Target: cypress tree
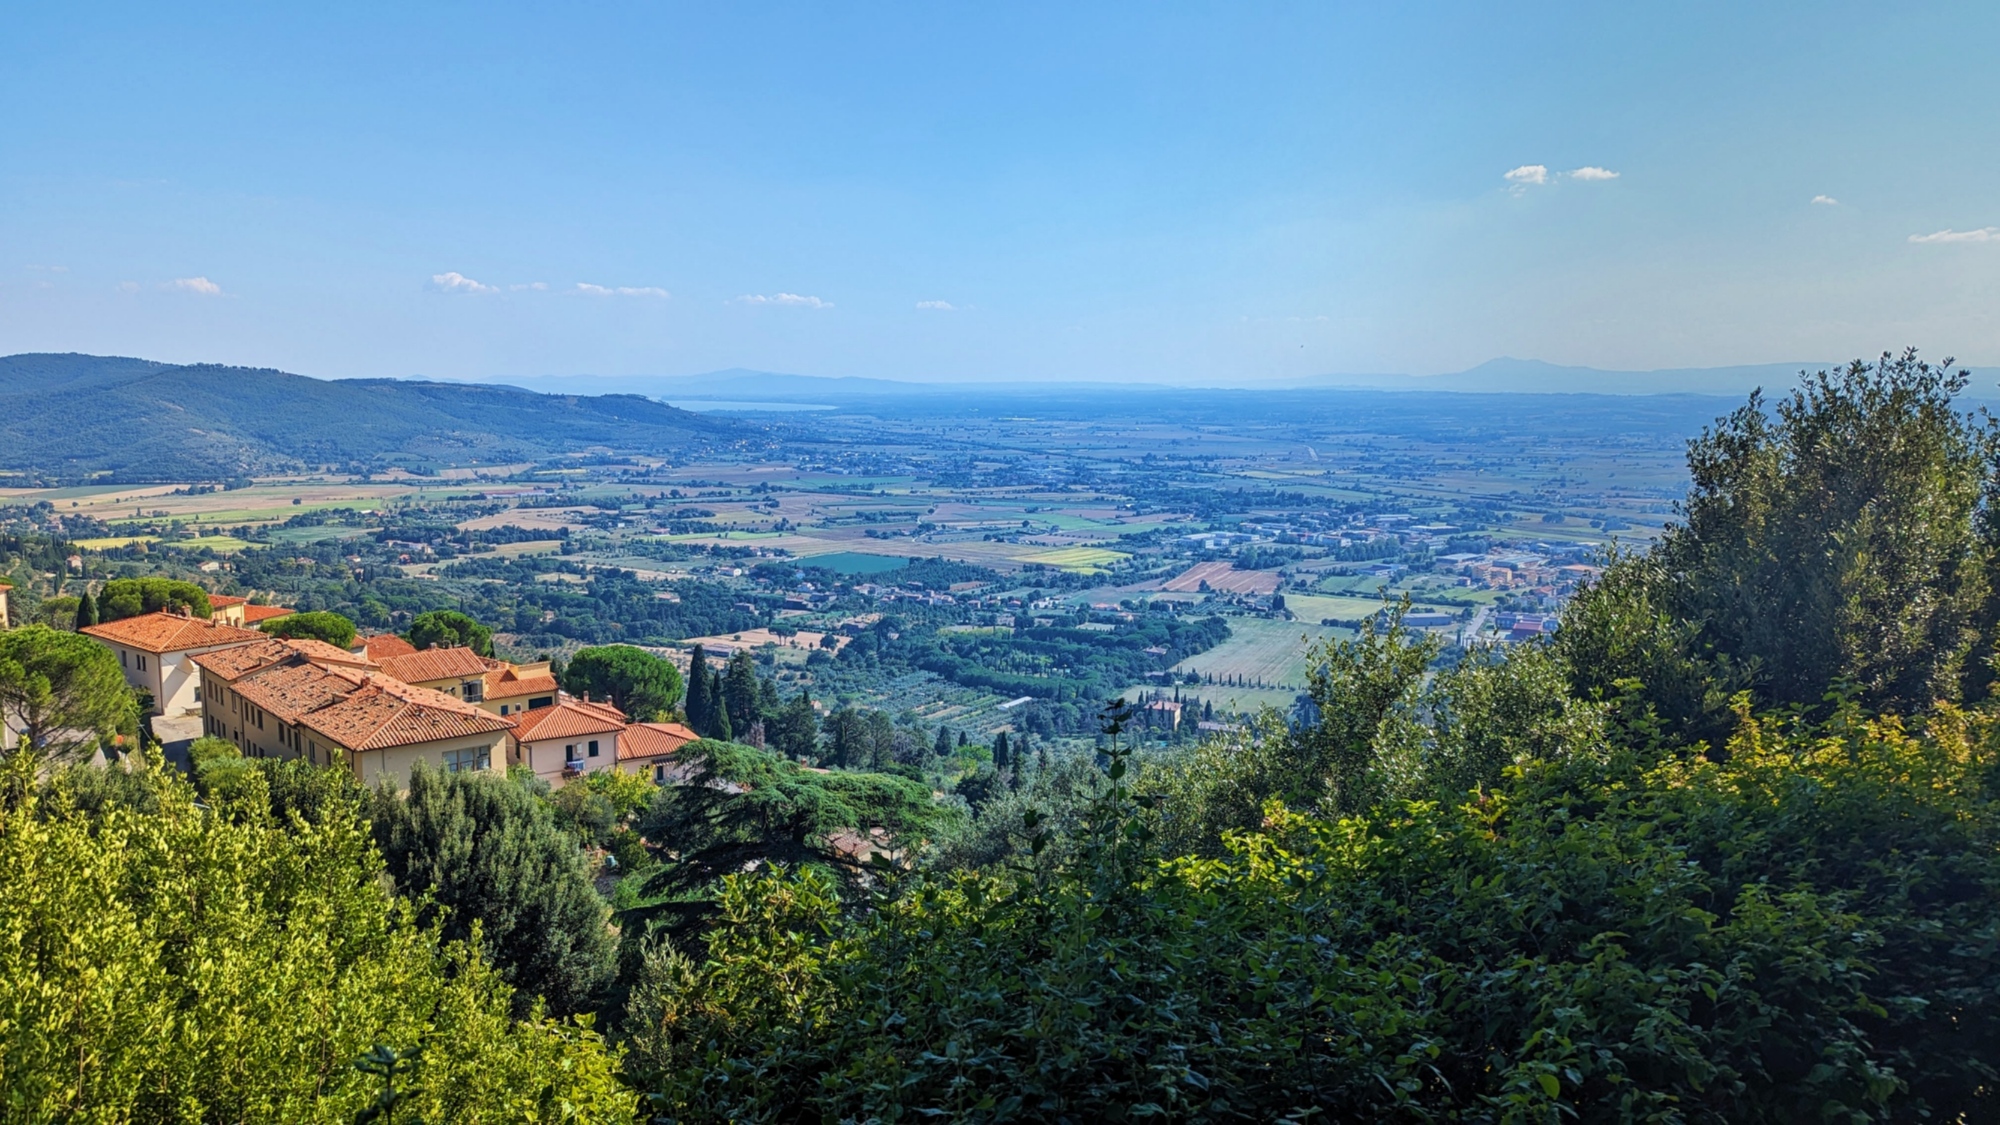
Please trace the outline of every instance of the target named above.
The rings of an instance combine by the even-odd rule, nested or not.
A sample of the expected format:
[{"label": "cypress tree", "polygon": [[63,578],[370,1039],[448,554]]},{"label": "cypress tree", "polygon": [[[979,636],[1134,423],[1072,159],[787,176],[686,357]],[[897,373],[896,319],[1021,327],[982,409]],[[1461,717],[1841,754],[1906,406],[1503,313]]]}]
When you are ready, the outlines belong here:
[{"label": "cypress tree", "polygon": [[76,628],[80,629],[98,624],[98,613],[95,601],[87,587],[81,593],[76,613]]},{"label": "cypress tree", "polygon": [[726,664],[726,671],[720,675],[720,690],[719,694],[733,730],[746,735],[754,723],[763,717],[759,705],[758,677],[750,654],[746,648],[735,653]]},{"label": "cypress tree", "polygon": [[953,745],[949,730],[941,724],[933,748],[935,756],[941,758],[949,757],[953,750]]},{"label": "cypress tree", "polygon": [[1003,731],[996,735],[992,747],[992,755],[994,766],[998,769],[1005,768],[1011,759],[1011,751],[1007,734]]},{"label": "cypress tree", "polygon": [[709,674],[707,697],[710,728],[709,737],[728,741],[734,739],[735,734],[725,692],[725,684],[722,672],[718,670]]},{"label": "cypress tree", "polygon": [[709,715],[711,709],[709,699],[710,680],[703,646],[697,644],[692,651],[686,691],[685,711],[688,725],[697,733],[705,737],[709,736]]},{"label": "cypress tree", "polygon": [[537,994],[546,998],[552,1010],[565,1015],[590,1009],[615,970],[617,943],[608,928],[608,911],[574,838],[557,825],[550,806],[507,778],[472,772],[444,774],[421,765],[412,771],[406,798],[385,787],[373,794],[371,819],[377,844],[400,893],[424,904],[419,916],[423,923],[439,922],[446,940],[467,940],[476,920],[482,927],[482,950],[518,992],[517,1003],[525,1007]]}]

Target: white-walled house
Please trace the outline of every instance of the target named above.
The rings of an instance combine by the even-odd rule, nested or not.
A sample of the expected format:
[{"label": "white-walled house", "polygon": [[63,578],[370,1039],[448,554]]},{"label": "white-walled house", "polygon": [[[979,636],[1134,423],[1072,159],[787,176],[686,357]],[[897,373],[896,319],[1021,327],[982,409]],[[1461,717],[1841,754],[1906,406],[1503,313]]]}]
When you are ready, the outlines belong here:
[{"label": "white-walled house", "polygon": [[201,671],[192,657],[268,639],[260,632],[183,614],[159,611],[89,626],[80,631],[107,645],[119,657],[128,685],[151,693],[156,715],[180,715],[198,708],[201,702]]},{"label": "white-walled house", "polygon": [[513,717],[513,752],[510,764],[524,765],[552,786],[559,787],[567,781],[586,773],[618,768],[619,736],[626,727],[625,715],[612,705],[562,696],[551,706],[535,708]]}]

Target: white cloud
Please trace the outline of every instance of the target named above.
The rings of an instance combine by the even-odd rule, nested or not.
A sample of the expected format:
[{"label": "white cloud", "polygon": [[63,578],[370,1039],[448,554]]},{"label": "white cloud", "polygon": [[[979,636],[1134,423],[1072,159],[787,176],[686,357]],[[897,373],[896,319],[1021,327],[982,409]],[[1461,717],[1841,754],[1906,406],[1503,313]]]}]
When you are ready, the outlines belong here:
[{"label": "white cloud", "polygon": [[546,291],[549,287],[547,283],[543,282],[527,283],[510,285],[509,289],[513,291],[531,290],[538,291]]},{"label": "white cloud", "polygon": [[807,307],[815,309],[833,308],[833,302],[823,301],[819,297],[780,292],[773,295],[745,295],[735,299],[741,303],[759,305],[778,305]]},{"label": "white cloud", "polygon": [[1596,166],[1584,166],[1571,171],[1565,174],[1572,179],[1586,181],[1606,181],[1620,178],[1620,173],[1604,168]]},{"label": "white cloud", "polygon": [[193,293],[204,296],[215,296],[223,294],[221,287],[205,277],[179,278],[165,283],[165,287],[177,291]]},{"label": "white cloud", "polygon": [[449,271],[432,276],[432,283],[439,290],[445,292],[474,293],[489,293],[498,292],[497,287],[484,284],[454,271]]},{"label": "white cloud", "polygon": [[135,281],[121,281],[116,287],[118,292],[130,294],[138,292],[141,288],[140,284]]},{"label": "white cloud", "polygon": [[1548,170],[1545,165],[1535,164],[1520,166],[1505,173],[1503,178],[1508,182],[1518,187],[1548,183]]},{"label": "white cloud", "polygon": [[1989,227],[1973,230],[1959,231],[1948,228],[1930,234],[1909,236],[1908,242],[1920,244],[1949,243],[1973,243],[2000,242],[2000,227]]},{"label": "white cloud", "polygon": [[1838,206],[1838,200],[1830,196],[1823,194],[1818,194],[1813,197],[1810,202],[1817,205],[1832,206]]},{"label": "white cloud", "polygon": [[653,287],[609,287],[579,282],[576,286],[578,292],[594,296],[618,296],[651,297],[665,299],[670,298],[670,293],[663,288]]},{"label": "white cloud", "polygon": [[957,307],[949,302],[942,300],[923,300],[917,302],[915,307],[920,310],[955,311]]}]

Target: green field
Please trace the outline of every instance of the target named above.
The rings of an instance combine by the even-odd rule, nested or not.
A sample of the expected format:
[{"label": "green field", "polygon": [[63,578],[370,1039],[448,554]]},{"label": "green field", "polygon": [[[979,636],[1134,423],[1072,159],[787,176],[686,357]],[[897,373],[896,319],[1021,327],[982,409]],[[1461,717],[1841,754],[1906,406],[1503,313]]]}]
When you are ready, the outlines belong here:
[{"label": "green field", "polygon": [[1302,622],[1316,623],[1324,619],[1357,620],[1376,613],[1392,603],[1375,597],[1348,596],[1301,595],[1286,593],[1285,606]]},{"label": "green field", "polygon": [[1215,648],[1182,661],[1174,669],[1179,672],[1193,671],[1221,680],[1232,679],[1302,690],[1306,682],[1307,653],[1314,643],[1351,635],[1351,631],[1307,623],[1251,618],[1230,618],[1231,636]]},{"label": "green field", "polygon": [[1022,557],[1022,562],[1043,564],[1074,572],[1087,572],[1100,570],[1110,565],[1131,558],[1129,554],[1096,547],[1074,547],[1046,551]]}]

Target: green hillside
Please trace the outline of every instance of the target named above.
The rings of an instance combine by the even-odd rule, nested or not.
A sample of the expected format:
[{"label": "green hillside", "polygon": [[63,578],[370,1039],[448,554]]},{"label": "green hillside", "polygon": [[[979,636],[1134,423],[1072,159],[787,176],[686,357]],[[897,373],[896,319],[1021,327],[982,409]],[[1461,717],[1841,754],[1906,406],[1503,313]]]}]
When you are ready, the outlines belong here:
[{"label": "green hillside", "polygon": [[509,387],[387,380],[319,380],[269,369],[168,364],[128,358],[64,354],[24,354],[0,358],[0,471],[28,473],[42,479],[74,479],[107,472],[120,481],[208,479],[326,465],[357,467],[522,459],[593,447],[666,453],[733,437],[739,427],[634,395],[544,395]]}]

